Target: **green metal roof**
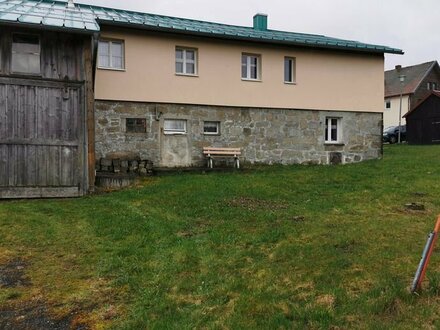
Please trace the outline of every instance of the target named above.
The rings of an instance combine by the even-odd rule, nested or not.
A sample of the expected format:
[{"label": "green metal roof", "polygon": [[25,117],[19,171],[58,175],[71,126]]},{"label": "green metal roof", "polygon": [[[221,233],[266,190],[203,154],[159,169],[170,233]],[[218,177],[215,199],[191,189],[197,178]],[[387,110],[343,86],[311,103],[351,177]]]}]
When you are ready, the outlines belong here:
[{"label": "green metal roof", "polygon": [[79,5],[74,8],[67,8],[66,2],[38,0],[0,0],[0,22],[27,25],[38,25],[43,27],[60,29],[95,32],[100,30],[99,26],[96,21],[96,17],[90,9],[83,10]]},{"label": "green metal roof", "polygon": [[262,30],[251,27],[236,26],[202,21],[115,9],[81,4],[75,4],[75,8],[68,8],[66,2],[47,0],[0,0],[0,22],[15,24],[37,25],[47,28],[88,32],[100,32],[100,25],[112,25],[125,26],[150,30],[206,36],[218,38],[300,46],[304,47],[325,48],[375,53],[386,53],[403,54],[402,50],[390,47],[328,37],[321,35],[317,35],[271,30]]}]

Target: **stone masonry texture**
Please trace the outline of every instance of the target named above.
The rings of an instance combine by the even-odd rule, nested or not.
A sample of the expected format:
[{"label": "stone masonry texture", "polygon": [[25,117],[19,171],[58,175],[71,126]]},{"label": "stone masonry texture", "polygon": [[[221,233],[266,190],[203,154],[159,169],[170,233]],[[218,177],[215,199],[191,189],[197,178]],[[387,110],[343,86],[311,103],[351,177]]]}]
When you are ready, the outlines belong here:
[{"label": "stone masonry texture", "polygon": [[[96,101],[96,155],[97,159],[114,154],[127,154],[150,160],[159,167],[206,166],[206,161],[202,152],[203,146],[232,147],[242,147],[242,162],[253,164],[261,163],[268,164],[329,164],[336,152],[343,163],[359,162],[365,160],[380,158],[382,154],[382,113],[377,113],[282,109],[251,108],[145,103],[106,101]],[[325,120],[327,116],[341,118],[342,144],[329,145],[324,142]],[[166,135],[163,131],[164,119],[182,119],[187,121],[187,134],[179,135]],[[147,125],[145,133],[126,133],[125,128],[125,118],[145,118]],[[203,133],[204,121],[220,121],[220,135],[207,135]]]}]

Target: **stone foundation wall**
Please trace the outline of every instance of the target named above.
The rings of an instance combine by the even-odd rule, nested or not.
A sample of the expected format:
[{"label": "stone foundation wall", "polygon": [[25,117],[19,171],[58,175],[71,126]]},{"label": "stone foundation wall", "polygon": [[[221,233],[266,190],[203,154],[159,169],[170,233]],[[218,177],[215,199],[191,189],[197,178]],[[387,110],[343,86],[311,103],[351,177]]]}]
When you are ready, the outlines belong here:
[{"label": "stone foundation wall", "polygon": [[[157,166],[167,167],[186,166],[202,166],[206,164],[202,151],[202,146],[240,147],[243,151],[242,161],[246,163],[287,164],[329,164],[331,160],[336,163],[351,163],[381,157],[382,143],[382,113],[371,113],[252,108],[239,108],[211,106],[164,104],[103,101],[96,101],[96,159],[101,158],[113,153],[122,153],[137,154],[140,158],[151,160]],[[325,117],[336,117],[341,118],[342,137],[341,144],[325,145]],[[167,135],[163,133],[164,119],[183,119],[187,121],[187,133],[183,135]],[[146,118],[146,133],[126,133],[126,118]],[[220,121],[220,135],[205,135],[203,131],[204,121]]]}]

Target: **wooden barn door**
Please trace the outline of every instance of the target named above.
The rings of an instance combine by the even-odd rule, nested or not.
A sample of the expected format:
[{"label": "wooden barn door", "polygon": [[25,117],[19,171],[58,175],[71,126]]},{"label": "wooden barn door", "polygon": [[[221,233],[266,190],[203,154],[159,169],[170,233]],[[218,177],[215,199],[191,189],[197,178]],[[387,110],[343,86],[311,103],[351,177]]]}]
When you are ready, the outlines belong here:
[{"label": "wooden barn door", "polygon": [[70,197],[82,195],[86,184],[86,169],[84,153],[84,113],[83,88],[81,84],[74,84],[23,79],[0,78],[0,198]]}]

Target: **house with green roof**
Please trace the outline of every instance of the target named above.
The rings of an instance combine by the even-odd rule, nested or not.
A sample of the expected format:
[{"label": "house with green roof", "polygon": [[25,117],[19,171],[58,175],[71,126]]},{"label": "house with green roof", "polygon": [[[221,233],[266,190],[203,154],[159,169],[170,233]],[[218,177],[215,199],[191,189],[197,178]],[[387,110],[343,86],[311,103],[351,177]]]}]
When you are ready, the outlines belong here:
[{"label": "house with green roof", "polygon": [[237,26],[73,3],[49,0],[0,0],[0,117],[4,118],[0,132],[0,197],[27,197],[78,196],[93,188],[95,170],[102,170],[112,158],[149,160],[157,167],[197,167],[206,165],[202,147],[233,147],[242,149],[242,162],[252,164],[331,164],[356,162],[381,157],[381,143],[384,87],[383,82],[384,53],[403,54],[399,49],[318,35],[270,30],[267,15],[255,14],[251,26]]}]

